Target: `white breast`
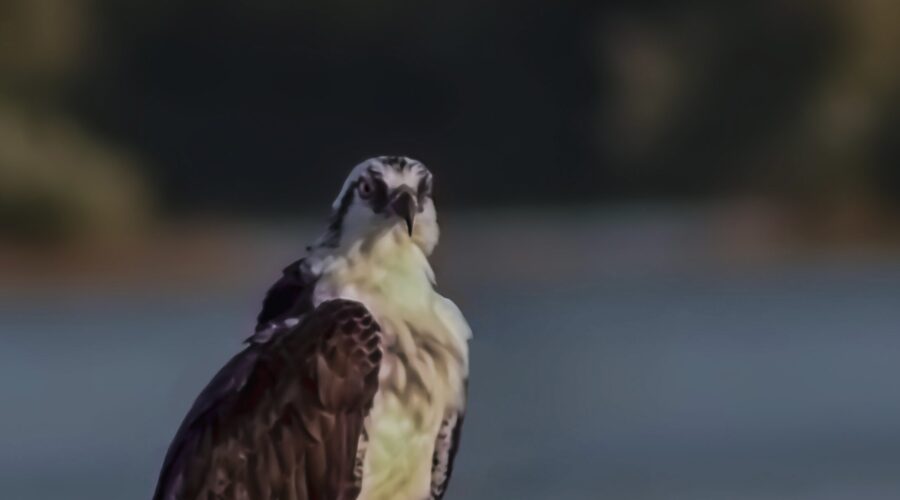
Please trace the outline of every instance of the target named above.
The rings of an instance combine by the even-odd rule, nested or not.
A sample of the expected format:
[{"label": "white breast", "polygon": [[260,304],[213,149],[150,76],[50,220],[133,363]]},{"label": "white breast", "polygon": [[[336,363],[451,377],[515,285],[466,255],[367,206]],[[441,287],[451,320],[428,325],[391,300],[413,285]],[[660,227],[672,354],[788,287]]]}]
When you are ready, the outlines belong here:
[{"label": "white breast", "polygon": [[468,375],[468,359],[467,342],[472,333],[457,306],[434,291],[430,266],[416,245],[398,245],[395,240],[375,243],[365,254],[358,248],[332,260],[324,268],[314,294],[315,303],[338,297],[360,301],[368,308],[382,327],[384,355],[379,374],[379,389],[366,426],[369,439],[365,461],[361,500],[420,500],[427,497],[430,485],[432,457],[435,442],[441,422],[448,413],[462,410],[465,403],[464,383]]}]

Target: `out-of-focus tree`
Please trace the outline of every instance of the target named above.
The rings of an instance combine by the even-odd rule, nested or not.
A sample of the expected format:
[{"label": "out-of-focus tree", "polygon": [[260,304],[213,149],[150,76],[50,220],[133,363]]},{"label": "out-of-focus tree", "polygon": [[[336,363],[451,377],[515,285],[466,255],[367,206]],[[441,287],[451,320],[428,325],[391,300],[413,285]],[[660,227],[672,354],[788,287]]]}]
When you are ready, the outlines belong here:
[{"label": "out-of-focus tree", "polygon": [[93,46],[92,2],[81,0],[13,0],[0,3],[0,157],[0,238],[8,241],[38,243],[95,242],[138,234],[150,220],[150,196],[136,160],[120,148],[89,132],[77,118],[66,113],[63,104],[65,91],[90,59]]},{"label": "out-of-focus tree", "polygon": [[807,223],[852,227],[883,212],[885,198],[900,200],[900,176],[896,175],[897,149],[884,146],[895,143],[900,112],[900,31],[896,27],[900,3],[877,0],[846,2],[835,0],[809,0],[796,2],[765,1],[742,5],[716,2],[679,2],[659,6],[637,5],[602,16],[596,31],[599,58],[597,79],[608,82],[609,92],[601,101],[596,145],[607,166],[635,192],[710,196],[764,196],[791,206],[791,210],[809,214]]},{"label": "out-of-focus tree", "polygon": [[[877,212],[881,198],[900,199],[899,151],[893,136],[900,120],[899,69],[893,61],[900,48],[897,1],[769,0],[741,4],[709,0],[661,2],[517,2],[514,8],[501,1],[424,3],[350,0],[302,2],[55,0],[8,0],[0,5],[0,101],[13,129],[35,123],[65,123],[79,131],[75,135],[102,150],[132,150],[152,168],[138,170],[121,154],[121,165],[100,170],[121,180],[152,176],[170,210],[270,214],[323,206],[348,165],[372,154],[403,153],[419,156],[440,172],[442,205],[590,202],[631,197],[708,199],[750,195],[790,202],[825,219],[842,216],[847,205]],[[126,195],[130,181],[120,181],[123,199],[135,200],[123,213],[146,211],[141,195]]]},{"label": "out-of-focus tree", "polygon": [[786,159],[787,165],[799,175],[813,181],[814,188],[828,194],[852,193],[877,194],[881,189],[879,177],[882,163],[889,160],[879,156],[878,145],[884,134],[892,134],[896,140],[898,131],[891,129],[891,121],[900,103],[900,66],[897,62],[900,51],[900,30],[897,23],[900,18],[900,3],[880,0],[863,0],[851,2],[828,0],[821,2],[823,8],[833,9],[838,22],[832,35],[835,41],[831,61],[823,77],[812,85],[805,100],[803,112],[790,129]]}]

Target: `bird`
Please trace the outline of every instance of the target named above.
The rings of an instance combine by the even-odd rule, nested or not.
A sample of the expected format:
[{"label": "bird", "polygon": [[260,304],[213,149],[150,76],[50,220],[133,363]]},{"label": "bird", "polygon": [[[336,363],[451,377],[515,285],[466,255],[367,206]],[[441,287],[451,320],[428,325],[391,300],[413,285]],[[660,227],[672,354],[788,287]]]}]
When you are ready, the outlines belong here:
[{"label": "bird", "polygon": [[459,446],[468,393],[470,327],[457,305],[438,293],[430,259],[440,234],[433,196],[433,175],[422,162],[405,156],[379,156],[364,161],[352,168],[332,206],[326,229],[282,274],[268,290],[246,346],[217,373],[195,401],[169,445],[159,476],[153,500],[213,499],[226,500],[439,500],[445,495]]}]

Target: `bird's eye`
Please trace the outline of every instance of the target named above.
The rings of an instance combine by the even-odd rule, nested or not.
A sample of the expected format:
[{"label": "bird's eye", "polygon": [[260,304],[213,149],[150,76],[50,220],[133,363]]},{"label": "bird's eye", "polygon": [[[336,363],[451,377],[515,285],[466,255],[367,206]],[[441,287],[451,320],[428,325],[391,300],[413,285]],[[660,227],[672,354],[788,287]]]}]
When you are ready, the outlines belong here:
[{"label": "bird's eye", "polygon": [[369,199],[373,195],[374,191],[374,187],[371,180],[364,177],[360,179],[358,187],[358,192],[361,198],[365,199]]}]

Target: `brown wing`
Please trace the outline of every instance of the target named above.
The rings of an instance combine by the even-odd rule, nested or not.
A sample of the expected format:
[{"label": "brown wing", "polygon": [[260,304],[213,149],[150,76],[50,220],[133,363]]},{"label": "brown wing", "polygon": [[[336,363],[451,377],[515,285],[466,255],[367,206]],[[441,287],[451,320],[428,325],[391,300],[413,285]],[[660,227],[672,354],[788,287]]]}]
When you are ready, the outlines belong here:
[{"label": "brown wing", "polygon": [[355,499],[359,492],[359,479],[353,470],[357,462],[357,445],[364,432],[363,426],[377,388],[377,375],[381,357],[379,327],[362,304],[345,300],[333,300],[322,304],[297,327],[275,335],[269,342],[249,346],[222,369],[198,398],[172,442],[164,463],[154,498],[158,500],[233,499],[258,500],[278,498],[304,500]]}]

